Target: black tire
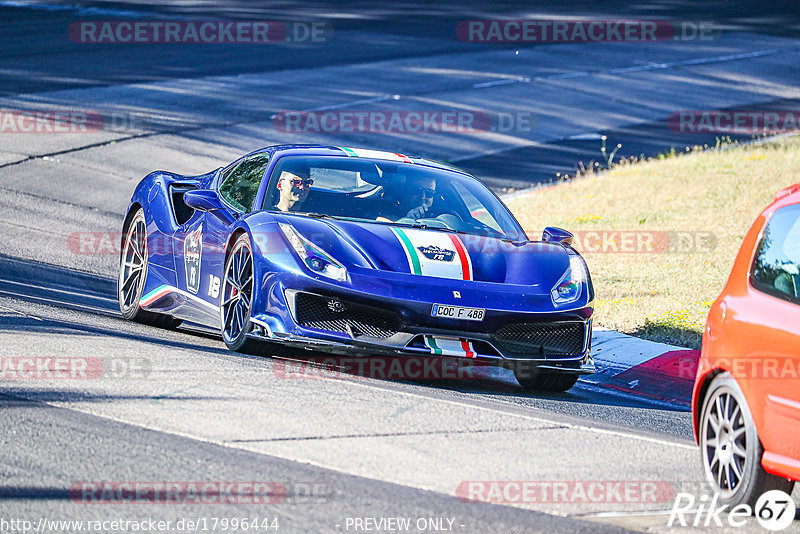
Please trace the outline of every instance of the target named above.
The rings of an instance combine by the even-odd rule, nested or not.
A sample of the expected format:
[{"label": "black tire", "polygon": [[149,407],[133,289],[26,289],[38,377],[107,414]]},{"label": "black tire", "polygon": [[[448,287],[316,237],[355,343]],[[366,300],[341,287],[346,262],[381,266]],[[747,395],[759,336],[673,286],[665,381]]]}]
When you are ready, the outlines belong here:
[{"label": "black tire", "polygon": [[263,355],[268,349],[264,343],[246,336],[254,329],[251,319],[254,274],[253,269],[252,248],[247,234],[243,233],[239,236],[231,247],[226,258],[220,296],[220,326],[223,340],[229,349],[238,352],[249,354]]},{"label": "black tire", "polygon": [[577,381],[579,376],[577,373],[540,371],[534,365],[526,364],[526,362],[520,362],[513,368],[516,379],[523,388],[530,391],[549,392],[565,392],[574,386]]},{"label": "black tire", "polygon": [[711,383],[704,399],[700,416],[699,436],[702,467],[707,482],[719,496],[720,503],[733,507],[740,504],[747,504],[754,509],[757,500],[764,492],[777,489],[790,494],[794,485],[793,481],[767,473],[761,465],[763,448],[745,398],[737,382],[730,374],[725,372],[715,377]]},{"label": "black tire", "polygon": [[127,218],[123,228],[117,289],[118,300],[122,316],[128,320],[167,329],[173,329],[181,324],[182,320],[165,315],[143,310],[140,306],[140,301],[143,292],[148,270],[148,258],[146,224],[143,210],[139,207]]}]

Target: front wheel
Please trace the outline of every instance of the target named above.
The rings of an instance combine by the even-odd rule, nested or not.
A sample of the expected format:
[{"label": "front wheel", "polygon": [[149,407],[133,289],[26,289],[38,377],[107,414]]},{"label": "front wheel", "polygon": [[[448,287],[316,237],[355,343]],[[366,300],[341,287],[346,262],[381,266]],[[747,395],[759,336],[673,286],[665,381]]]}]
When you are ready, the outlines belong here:
[{"label": "front wheel", "polygon": [[535,367],[528,365],[519,365],[514,368],[514,373],[517,380],[524,389],[532,391],[549,392],[565,392],[574,386],[578,379],[579,375],[575,373],[539,371]]},{"label": "front wheel", "polygon": [[252,250],[249,239],[247,234],[242,234],[234,243],[226,260],[220,300],[220,321],[223,340],[228,348],[235,351],[253,354],[260,352],[260,343],[246,336],[252,331],[251,314],[254,276]]},{"label": "front wheel", "polygon": [[720,502],[731,507],[741,504],[747,504],[754,508],[758,499],[764,492],[775,489],[790,493],[794,482],[765,472],[761,464],[763,450],[756,428],[743,393],[734,378],[728,373],[721,373],[711,382],[702,407],[699,434],[702,464],[706,479],[713,491],[720,495]]}]

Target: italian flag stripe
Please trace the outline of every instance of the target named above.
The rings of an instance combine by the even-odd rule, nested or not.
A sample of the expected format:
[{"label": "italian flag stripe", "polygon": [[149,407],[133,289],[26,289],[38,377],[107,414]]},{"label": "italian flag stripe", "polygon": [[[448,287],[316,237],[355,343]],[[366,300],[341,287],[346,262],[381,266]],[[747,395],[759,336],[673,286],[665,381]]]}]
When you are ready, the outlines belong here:
[{"label": "italian flag stripe", "polygon": [[463,280],[472,280],[472,276],[471,261],[463,244],[457,236],[453,234],[448,234],[457,252],[461,263],[463,276]]},{"label": "italian flag stripe", "polygon": [[396,228],[391,228],[400,241],[403,247],[410,264],[412,274],[421,275],[422,271],[420,261],[417,255],[417,252],[408,237],[402,229]]},{"label": "italian flag stripe", "polygon": [[433,354],[440,355],[442,355],[443,352],[441,348],[439,348],[433,336],[426,336],[427,342],[431,349]]},{"label": "italian flag stripe", "polygon": [[397,161],[405,163],[413,163],[413,161],[405,155],[401,154],[384,151],[368,149],[357,149],[346,147],[336,147],[345,152],[350,157],[357,157],[381,159],[392,161]]},{"label": "italian flag stripe", "polygon": [[466,357],[470,358],[474,358],[475,357],[475,353],[474,353],[470,344],[466,339],[461,339],[461,346],[464,351],[465,351],[466,355]]},{"label": "italian flag stripe", "polygon": [[162,285],[141,298],[140,301],[140,306],[146,306],[154,302],[163,296],[171,292],[170,286]]}]

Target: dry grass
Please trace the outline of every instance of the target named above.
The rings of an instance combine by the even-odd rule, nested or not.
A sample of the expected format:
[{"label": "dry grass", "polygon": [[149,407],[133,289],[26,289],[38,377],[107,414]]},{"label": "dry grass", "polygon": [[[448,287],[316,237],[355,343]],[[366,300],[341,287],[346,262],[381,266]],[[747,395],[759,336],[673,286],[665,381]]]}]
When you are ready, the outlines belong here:
[{"label": "dry grass", "polygon": [[708,309],[723,287],[743,237],[759,212],[769,204],[778,190],[800,181],[800,136],[777,139],[760,145],[733,146],[722,150],[698,151],[617,166],[611,171],[587,176],[512,199],[507,203],[531,236],[541,235],[541,230],[549,225],[562,227],[574,232],[598,230],[609,231],[699,232],[700,251],[639,253],[584,253],[596,288],[596,323],[616,330],[683,346],[698,348]]}]

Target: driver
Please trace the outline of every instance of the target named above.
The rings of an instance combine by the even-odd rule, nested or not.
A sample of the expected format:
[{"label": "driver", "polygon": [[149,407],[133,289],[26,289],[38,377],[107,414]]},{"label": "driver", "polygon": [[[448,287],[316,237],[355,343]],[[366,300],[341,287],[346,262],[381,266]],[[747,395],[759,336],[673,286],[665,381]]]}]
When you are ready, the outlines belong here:
[{"label": "driver", "polygon": [[436,180],[431,177],[419,177],[411,181],[407,189],[406,195],[401,203],[403,209],[409,208],[404,217],[414,219],[424,218],[430,212],[436,192]]},{"label": "driver", "polygon": [[277,188],[279,193],[279,200],[275,208],[285,212],[292,211],[299,211],[309,195],[310,189],[314,182],[310,177],[310,167],[307,165],[303,165],[294,167],[282,171],[277,184]]}]

